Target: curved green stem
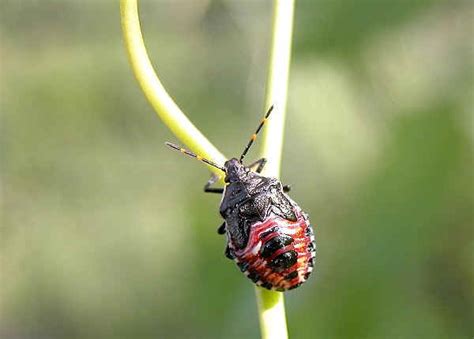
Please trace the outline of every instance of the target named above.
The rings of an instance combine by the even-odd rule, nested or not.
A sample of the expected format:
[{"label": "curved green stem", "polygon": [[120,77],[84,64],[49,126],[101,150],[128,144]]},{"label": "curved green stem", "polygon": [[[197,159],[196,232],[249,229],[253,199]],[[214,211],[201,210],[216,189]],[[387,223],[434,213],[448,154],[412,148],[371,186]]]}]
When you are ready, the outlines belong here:
[{"label": "curved green stem", "polygon": [[[263,136],[262,156],[268,160],[264,174],[270,176],[279,177],[282,151],[286,108],[292,37],[294,6],[294,0],[274,0],[272,42],[266,93],[266,107],[274,104],[274,111]],[[256,286],[256,291],[262,337],[264,339],[284,339],[288,337],[283,293],[265,290]]]},{"label": "curved green stem", "polygon": [[[156,74],[147,53],[142,36],[137,5],[137,0],[121,0],[120,4],[121,12],[121,20],[125,44],[133,71],[145,95],[154,108],[158,115],[167,126],[184,144],[194,152],[217,163],[222,165],[226,159],[207,139],[192,123],[180,109],[166,91]],[[208,166],[211,171],[222,177],[222,172],[214,167]]]},{"label": "curved green stem", "polygon": [[[133,71],[145,95],[154,108],[158,115],[176,136],[193,151],[218,163],[222,164],[226,159],[186,117],[166,91],[156,74],[148,56],[144,43],[141,31],[136,0],[121,0],[121,18],[125,44]],[[294,0],[275,0],[273,16],[273,31],[266,99],[266,107],[274,104],[274,111],[263,137],[263,155],[268,161],[265,171],[265,175],[279,177],[282,149],[291,48],[294,5]],[[288,339],[283,293],[265,290],[257,287],[256,292],[262,339]],[[208,168],[221,177],[222,172],[212,167]]]}]

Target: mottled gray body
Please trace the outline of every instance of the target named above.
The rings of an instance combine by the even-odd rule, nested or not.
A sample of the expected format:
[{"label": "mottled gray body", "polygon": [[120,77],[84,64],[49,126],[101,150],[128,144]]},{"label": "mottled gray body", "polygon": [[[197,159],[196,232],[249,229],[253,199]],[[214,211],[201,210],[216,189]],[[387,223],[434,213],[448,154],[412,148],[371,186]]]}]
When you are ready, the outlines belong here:
[{"label": "mottled gray body", "polygon": [[233,158],[225,163],[225,167],[227,170],[225,180],[227,184],[224,193],[220,208],[220,214],[225,220],[226,224],[226,228],[235,247],[241,249],[247,245],[251,225],[259,221],[263,222],[271,213],[278,215],[288,220],[296,221],[296,217],[293,211],[293,207],[290,200],[283,191],[282,185],[277,179],[262,176],[239,163],[237,159]]}]

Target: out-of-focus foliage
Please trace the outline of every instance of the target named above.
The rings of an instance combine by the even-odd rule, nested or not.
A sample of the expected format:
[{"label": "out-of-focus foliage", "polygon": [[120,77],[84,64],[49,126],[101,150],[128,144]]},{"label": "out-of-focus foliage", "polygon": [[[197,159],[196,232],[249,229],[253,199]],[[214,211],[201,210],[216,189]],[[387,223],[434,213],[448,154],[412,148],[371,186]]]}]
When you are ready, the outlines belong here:
[{"label": "out-of-focus foliage", "polygon": [[[157,119],[141,93],[129,67],[122,43],[117,1],[4,1],[0,2],[1,118],[0,338],[251,338],[259,336],[253,287],[223,255],[224,239],[214,232],[220,221],[217,211],[219,197],[201,193],[208,174],[204,166],[166,150],[162,142],[175,139]],[[473,141],[473,23],[472,1],[300,0],[297,5],[282,181],[293,184],[292,195],[312,217],[319,247],[316,273],[306,285],[286,295],[290,335],[295,338],[469,338],[473,336]],[[146,41],[160,77],[177,102],[212,141],[228,156],[239,153],[263,111],[263,98],[270,31],[271,1],[165,1],[142,1],[141,13]]]}]

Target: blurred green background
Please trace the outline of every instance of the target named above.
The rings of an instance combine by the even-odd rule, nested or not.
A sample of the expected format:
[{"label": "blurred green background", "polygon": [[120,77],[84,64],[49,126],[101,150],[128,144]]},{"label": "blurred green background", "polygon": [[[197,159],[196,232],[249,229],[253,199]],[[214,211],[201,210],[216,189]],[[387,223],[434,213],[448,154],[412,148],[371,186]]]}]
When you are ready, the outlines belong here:
[{"label": "blurred green background", "polygon": [[[257,338],[259,334],[253,286],[223,254],[224,238],[217,235],[219,196],[203,195],[202,188],[208,177],[207,168],[166,149],[162,143],[176,140],[156,116],[142,94],[128,64],[122,40],[118,1],[24,1],[4,0],[0,2],[1,118],[0,338]],[[319,248],[315,275],[302,287],[286,294],[290,338],[473,338],[474,255],[473,224],[473,18],[473,1],[297,0],[282,181],[293,185],[292,195],[311,216]],[[182,109],[227,157],[239,153],[262,114],[270,36],[272,1],[141,0],[141,18],[147,46],[162,81]],[[255,149],[248,159],[259,156]]]}]

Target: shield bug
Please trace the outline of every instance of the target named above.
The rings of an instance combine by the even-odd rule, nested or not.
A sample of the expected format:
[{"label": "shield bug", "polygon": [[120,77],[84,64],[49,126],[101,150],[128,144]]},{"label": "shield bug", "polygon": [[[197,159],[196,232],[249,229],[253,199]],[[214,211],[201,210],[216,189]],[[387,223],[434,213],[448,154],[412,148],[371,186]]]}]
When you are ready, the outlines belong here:
[{"label": "shield bug", "polygon": [[260,175],[267,161],[263,158],[245,166],[243,160],[273,110],[273,105],[268,111],[249,141],[239,159],[235,158],[226,161],[222,166],[167,141],[166,145],[185,154],[221,170],[225,175],[225,188],[210,187],[219,179],[216,175],[212,175],[204,187],[205,192],[222,194],[222,198],[219,211],[224,221],[218,229],[218,234],[225,234],[227,238],[227,243],[225,255],[234,261],[243,273],[257,285],[272,290],[283,291],[293,289],[299,286],[307,280],[313,269],[316,248],[312,229],[307,215],[302,210],[287,194],[291,189],[288,185],[283,186],[278,179]]}]

